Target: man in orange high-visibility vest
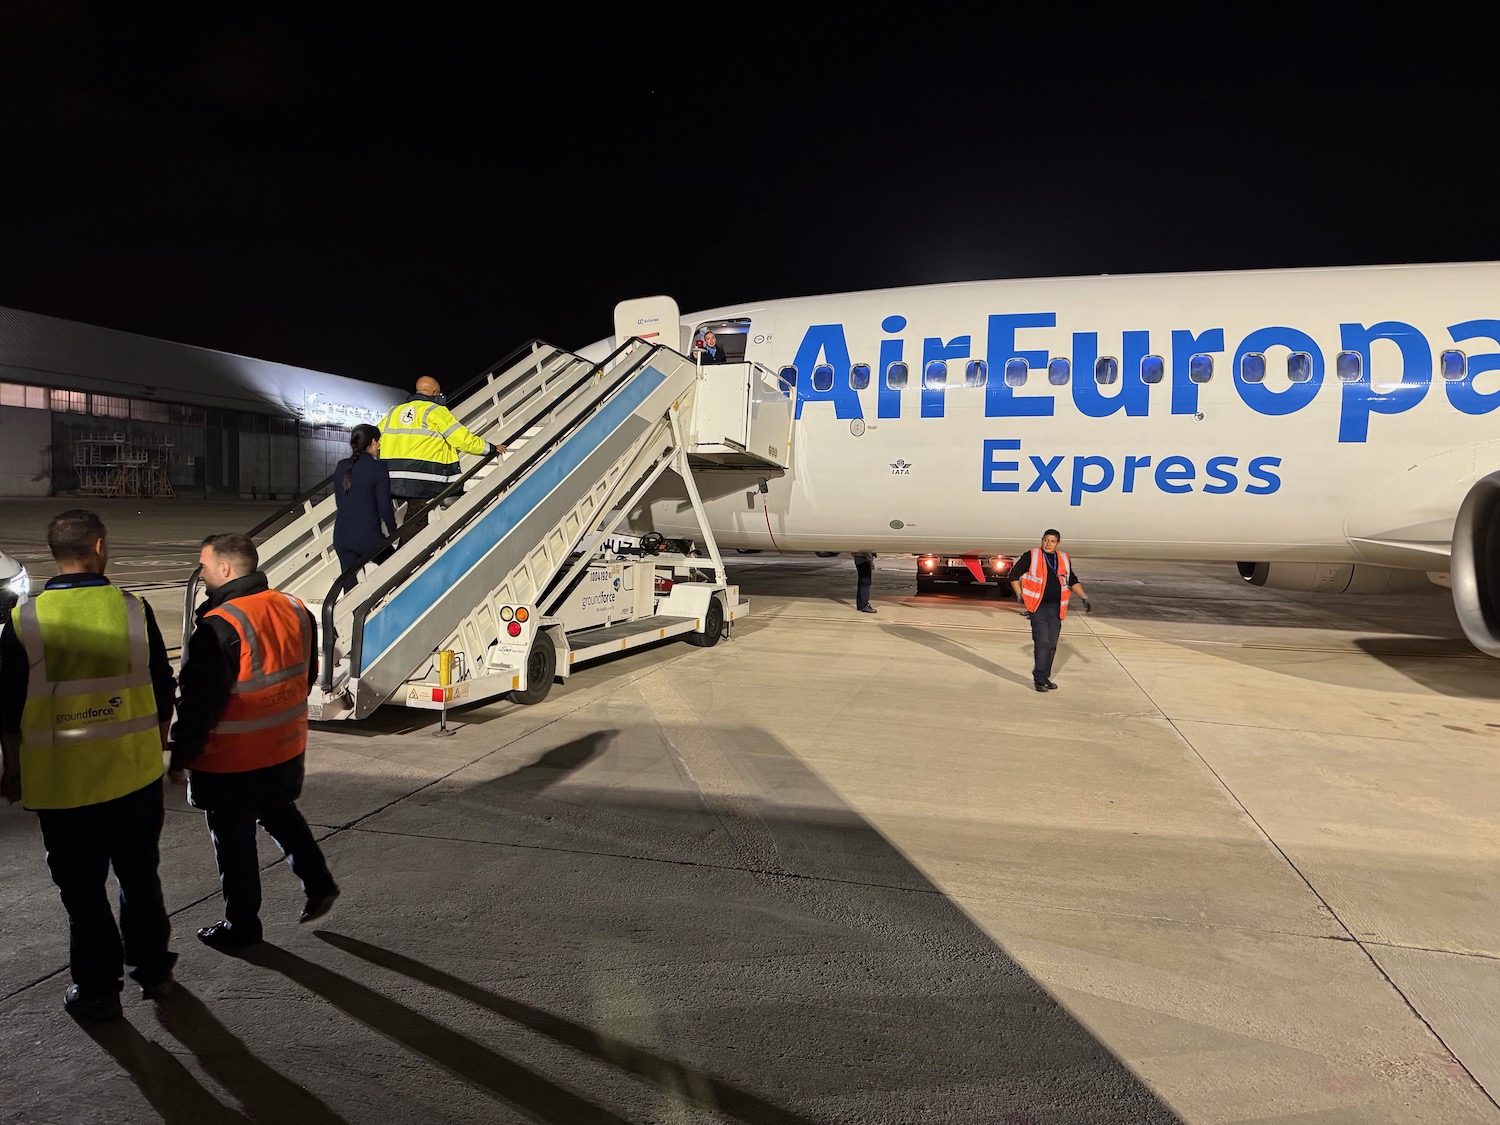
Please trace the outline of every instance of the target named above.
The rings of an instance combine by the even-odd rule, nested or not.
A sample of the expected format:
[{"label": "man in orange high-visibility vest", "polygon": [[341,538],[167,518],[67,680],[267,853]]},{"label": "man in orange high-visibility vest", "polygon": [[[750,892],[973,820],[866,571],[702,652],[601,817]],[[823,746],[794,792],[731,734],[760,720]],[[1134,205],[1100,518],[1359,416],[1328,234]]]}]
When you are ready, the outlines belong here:
[{"label": "man in orange high-visibility vest", "polygon": [[171,732],[171,779],[179,784],[190,771],[189,803],[205,811],[220,876],[225,908],[225,919],[196,931],[201,942],[214,947],[246,946],[261,941],[261,890],[255,832],[257,822],[264,827],[285,855],[307,898],[300,920],[306,923],[327,913],[340,893],[319,847],[295,802],[302,790],[308,725],[307,696],[318,675],[316,627],[310,612],[297,598],[270,588],[252,540],[240,534],[220,534],[205,539],[200,555],[202,580],[209,593],[187,645],[179,682],[178,720]]},{"label": "man in orange high-visibility vest", "polygon": [[1091,605],[1067,554],[1059,550],[1060,532],[1049,528],[1043,535],[1039,549],[1030,550],[1015,561],[1009,575],[1013,591],[1024,607],[1023,615],[1030,618],[1034,649],[1033,687],[1039,692],[1055,690],[1058,686],[1050,677],[1063,619],[1067,614],[1071,592],[1076,592],[1082,602],[1085,612],[1091,612]]}]

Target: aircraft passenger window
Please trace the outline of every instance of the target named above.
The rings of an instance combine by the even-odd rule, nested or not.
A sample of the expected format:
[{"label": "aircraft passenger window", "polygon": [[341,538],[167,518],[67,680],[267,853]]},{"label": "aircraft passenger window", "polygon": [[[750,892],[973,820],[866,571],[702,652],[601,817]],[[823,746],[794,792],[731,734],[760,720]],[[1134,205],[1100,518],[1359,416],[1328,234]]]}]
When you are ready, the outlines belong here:
[{"label": "aircraft passenger window", "polygon": [[1310,354],[1305,352],[1293,352],[1288,356],[1287,365],[1287,376],[1289,381],[1293,383],[1304,383],[1311,380],[1313,372],[1312,358]]},{"label": "aircraft passenger window", "polygon": [[1466,354],[1460,350],[1445,350],[1440,357],[1440,374],[1445,380],[1456,381],[1466,377]]},{"label": "aircraft passenger window", "polygon": [[969,387],[983,387],[987,384],[988,366],[987,361],[981,360],[971,360],[967,365],[965,371],[965,385]]},{"label": "aircraft passenger window", "polygon": [[1208,382],[1212,379],[1214,365],[1213,356],[1207,353],[1196,353],[1190,357],[1188,370],[1190,381],[1197,384],[1203,384]]},{"label": "aircraft passenger window", "polygon": [[850,381],[852,390],[863,390],[868,388],[871,375],[871,368],[869,364],[860,363],[854,365],[851,369]]},{"label": "aircraft passenger window", "polygon": [[1242,357],[1240,374],[1243,381],[1247,383],[1263,383],[1266,372],[1265,356],[1261,353],[1247,353]]},{"label": "aircraft passenger window", "polygon": [[790,365],[781,368],[778,373],[781,380],[785,387],[789,389],[796,386],[797,378],[797,367]]},{"label": "aircraft passenger window", "polygon": [[941,389],[946,385],[947,375],[947,362],[942,360],[932,360],[924,367],[923,386],[927,389]]},{"label": "aircraft passenger window", "polygon": [[1071,367],[1070,359],[1060,356],[1049,361],[1048,366],[1048,380],[1051,385],[1067,385],[1070,379]]},{"label": "aircraft passenger window", "polygon": [[1102,385],[1109,385],[1115,383],[1118,379],[1118,362],[1114,357],[1103,356],[1096,360],[1094,367],[1094,375],[1096,383]]},{"label": "aircraft passenger window", "polygon": [[1012,358],[1006,362],[1004,370],[1004,380],[1006,385],[1012,388],[1024,386],[1029,373],[1029,367],[1025,360],[1018,358]]},{"label": "aircraft passenger window", "polygon": [[1161,382],[1164,376],[1164,362],[1160,356],[1149,355],[1142,358],[1140,372],[1142,383],[1153,384]]},{"label": "aircraft passenger window", "polygon": [[1358,351],[1343,351],[1338,354],[1336,360],[1336,375],[1339,380],[1347,382],[1356,382],[1362,377],[1363,356]]},{"label": "aircraft passenger window", "polygon": [[811,377],[813,390],[826,393],[832,389],[834,376],[833,367],[828,364],[820,364],[815,367]]},{"label": "aircraft passenger window", "polygon": [[886,384],[888,388],[898,390],[907,388],[909,377],[909,366],[904,362],[897,361],[890,364],[886,370]]}]

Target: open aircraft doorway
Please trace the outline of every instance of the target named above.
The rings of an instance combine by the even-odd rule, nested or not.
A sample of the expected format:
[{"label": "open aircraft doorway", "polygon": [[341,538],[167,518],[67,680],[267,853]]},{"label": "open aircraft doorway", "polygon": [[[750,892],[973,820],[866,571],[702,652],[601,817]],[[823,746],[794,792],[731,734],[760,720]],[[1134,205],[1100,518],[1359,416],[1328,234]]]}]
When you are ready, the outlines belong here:
[{"label": "open aircraft doorway", "polygon": [[747,317],[734,319],[707,321],[699,324],[693,330],[689,354],[700,364],[723,363],[740,363],[745,362],[751,322]]}]

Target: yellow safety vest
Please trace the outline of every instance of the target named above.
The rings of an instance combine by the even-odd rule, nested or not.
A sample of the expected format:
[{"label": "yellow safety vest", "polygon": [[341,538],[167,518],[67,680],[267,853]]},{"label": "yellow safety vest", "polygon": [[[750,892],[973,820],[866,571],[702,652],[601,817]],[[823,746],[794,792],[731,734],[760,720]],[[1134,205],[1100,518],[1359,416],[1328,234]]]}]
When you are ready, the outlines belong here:
[{"label": "yellow safety vest", "polygon": [[66,809],[101,803],[132,793],[163,776],[163,748],[151,671],[145,611],[138,597],[110,584],[44,591],[12,612],[12,623],[29,661],[29,679],[21,732],[22,801],[27,809]]},{"label": "yellow safety vest", "polygon": [[481,455],[488,451],[488,443],[465,428],[446,407],[418,398],[398,405],[382,419],[380,459],[389,468],[393,496],[412,498],[434,497],[459,476],[459,453]]}]

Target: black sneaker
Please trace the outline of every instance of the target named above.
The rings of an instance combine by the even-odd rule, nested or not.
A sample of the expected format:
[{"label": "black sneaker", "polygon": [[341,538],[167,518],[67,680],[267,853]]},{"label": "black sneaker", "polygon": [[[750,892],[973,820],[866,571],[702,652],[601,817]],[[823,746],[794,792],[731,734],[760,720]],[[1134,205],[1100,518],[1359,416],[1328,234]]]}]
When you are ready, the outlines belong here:
[{"label": "black sneaker", "polygon": [[306,923],[322,917],[330,912],[341,892],[336,887],[332,891],[317,895],[309,895],[299,919],[299,923]]},{"label": "black sneaker", "polygon": [[1046,690],[1055,690],[1059,687],[1057,684],[1049,679],[1045,682],[1044,686]]},{"label": "black sneaker", "polygon": [[123,1013],[118,991],[110,993],[87,994],[83,992],[77,984],[68,986],[64,994],[64,1006],[66,1011],[75,1018],[88,1020],[92,1022],[108,1022],[122,1017]]},{"label": "black sneaker", "polygon": [[170,973],[164,977],[140,985],[140,992],[142,1000],[160,1002],[168,998],[174,990],[175,980]]},{"label": "black sneaker", "polygon": [[214,948],[235,948],[253,945],[261,942],[261,934],[258,927],[252,932],[242,927],[237,929],[227,921],[222,920],[212,925],[198,929],[197,938],[204,944]]},{"label": "black sneaker", "polygon": [[1034,683],[1034,687],[1037,692],[1045,692],[1049,690],[1046,682],[1042,682],[1040,683]]}]

